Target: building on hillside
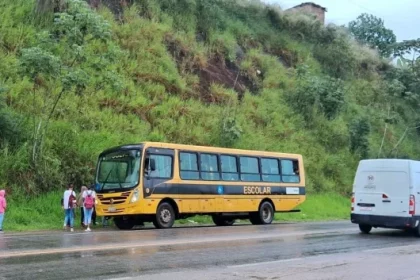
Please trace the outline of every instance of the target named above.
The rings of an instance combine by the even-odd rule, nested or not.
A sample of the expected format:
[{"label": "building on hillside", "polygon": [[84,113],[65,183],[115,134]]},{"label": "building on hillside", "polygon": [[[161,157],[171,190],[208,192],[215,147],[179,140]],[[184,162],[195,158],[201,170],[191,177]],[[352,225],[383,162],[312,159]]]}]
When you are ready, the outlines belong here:
[{"label": "building on hillside", "polygon": [[293,7],[285,11],[288,12],[295,12],[309,14],[309,15],[313,15],[324,24],[325,24],[325,14],[328,10],[326,8],[312,2],[306,2],[299,5]]}]

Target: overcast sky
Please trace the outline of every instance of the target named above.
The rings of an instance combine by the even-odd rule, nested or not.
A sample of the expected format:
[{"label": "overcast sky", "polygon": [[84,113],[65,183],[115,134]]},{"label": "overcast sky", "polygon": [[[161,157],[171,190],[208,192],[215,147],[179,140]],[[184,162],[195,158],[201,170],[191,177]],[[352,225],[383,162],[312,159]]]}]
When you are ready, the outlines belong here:
[{"label": "overcast sky", "polygon": [[420,38],[420,18],[419,14],[420,10],[420,0],[316,0],[312,1],[302,0],[263,0],[263,2],[270,3],[277,3],[284,9],[290,8],[303,2],[313,2],[327,8],[326,19],[326,23],[334,23],[340,25],[345,25],[362,13],[367,13],[372,14],[383,19],[387,28],[392,29],[397,37],[397,41],[407,40]]}]

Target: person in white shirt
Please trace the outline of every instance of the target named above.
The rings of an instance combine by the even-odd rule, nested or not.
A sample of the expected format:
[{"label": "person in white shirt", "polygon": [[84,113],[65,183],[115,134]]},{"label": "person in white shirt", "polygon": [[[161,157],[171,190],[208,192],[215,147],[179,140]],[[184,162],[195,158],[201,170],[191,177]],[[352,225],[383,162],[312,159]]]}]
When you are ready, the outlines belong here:
[{"label": "person in white shirt", "polygon": [[93,210],[95,206],[95,202],[96,196],[95,192],[91,189],[84,191],[82,196],[83,198],[84,218],[84,223],[87,228],[85,231],[91,231],[90,227]]},{"label": "person in white shirt", "polygon": [[72,232],[74,231],[73,226],[74,228],[74,209],[76,206],[76,194],[73,189],[73,184],[68,184],[68,189],[64,192],[62,202],[63,200],[62,206],[65,211],[64,229],[68,229],[67,228],[68,223],[70,226],[70,231]]}]

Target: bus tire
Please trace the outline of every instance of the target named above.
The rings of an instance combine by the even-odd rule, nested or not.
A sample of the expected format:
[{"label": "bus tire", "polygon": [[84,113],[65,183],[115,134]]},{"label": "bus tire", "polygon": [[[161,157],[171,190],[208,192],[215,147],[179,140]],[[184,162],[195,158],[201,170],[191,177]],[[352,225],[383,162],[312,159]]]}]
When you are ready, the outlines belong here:
[{"label": "bus tire", "polygon": [[133,228],[135,224],[133,219],[130,217],[115,217],[114,219],[114,223],[118,229],[123,230],[129,230]]},{"label": "bus tire", "polygon": [[235,221],[234,219],[224,218],[222,216],[218,215],[212,215],[212,219],[216,226],[231,226],[233,225]]},{"label": "bus tire", "polygon": [[259,225],[261,224],[259,219],[258,216],[258,212],[254,212],[256,213],[250,213],[250,215],[249,219],[251,223],[251,224],[255,225]]},{"label": "bus tire", "polygon": [[372,228],[372,226],[363,224],[359,224],[359,228],[361,232],[365,234],[369,234]]},{"label": "bus tire", "polygon": [[274,208],[272,204],[268,201],[263,201],[265,202],[262,202],[259,208],[259,211],[250,214],[250,220],[252,224],[256,225],[271,224],[274,218]]},{"label": "bus tire", "polygon": [[173,225],[175,221],[175,212],[172,205],[167,202],[163,202],[158,206],[157,210],[156,215],[153,221],[154,226],[159,229],[171,228]]}]

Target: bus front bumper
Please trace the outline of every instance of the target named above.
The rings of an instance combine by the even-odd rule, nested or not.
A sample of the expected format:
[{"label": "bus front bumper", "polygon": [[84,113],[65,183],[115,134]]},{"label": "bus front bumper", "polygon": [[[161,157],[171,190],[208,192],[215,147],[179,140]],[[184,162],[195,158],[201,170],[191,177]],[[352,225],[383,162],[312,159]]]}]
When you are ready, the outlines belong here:
[{"label": "bus front bumper", "polygon": [[136,214],[138,211],[136,205],[132,204],[118,204],[116,205],[97,205],[96,207],[97,215],[100,216],[110,216],[127,215]]}]

